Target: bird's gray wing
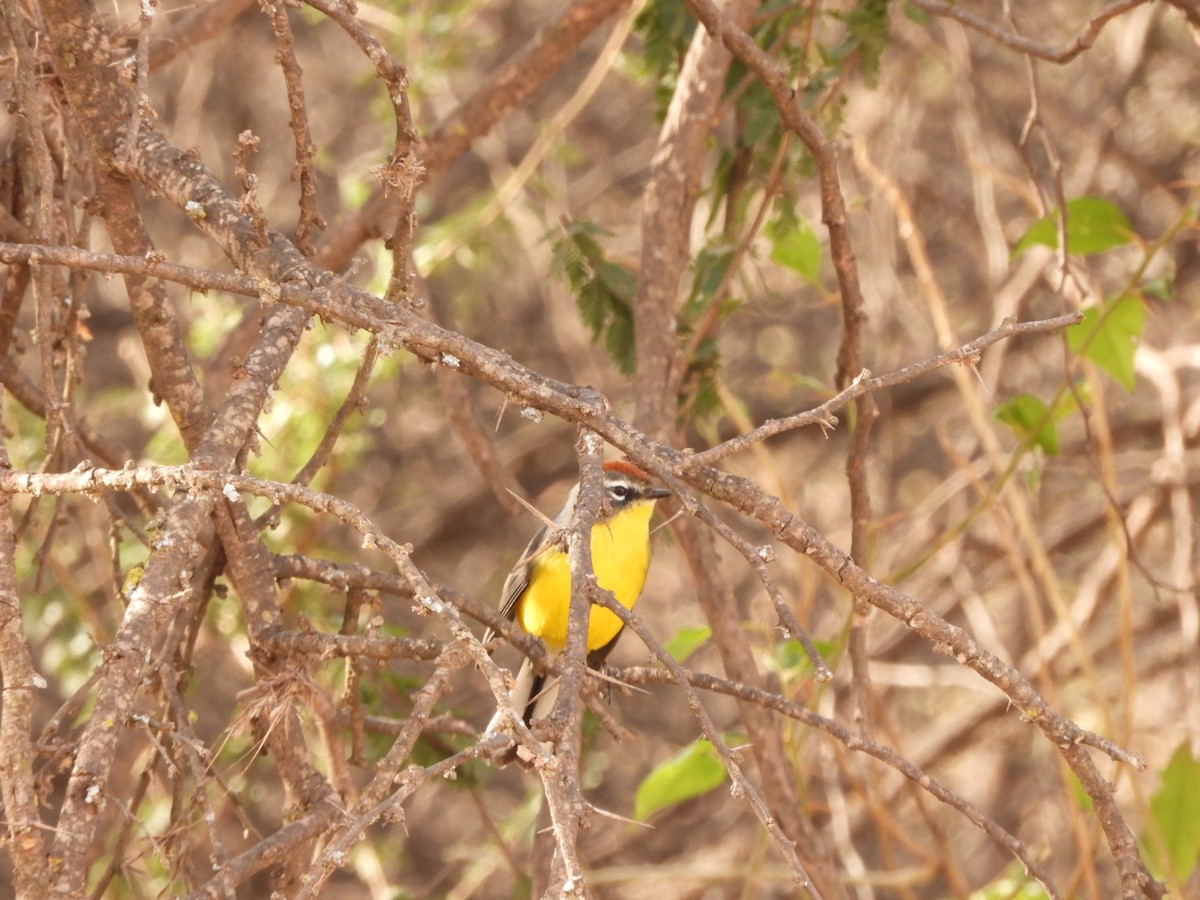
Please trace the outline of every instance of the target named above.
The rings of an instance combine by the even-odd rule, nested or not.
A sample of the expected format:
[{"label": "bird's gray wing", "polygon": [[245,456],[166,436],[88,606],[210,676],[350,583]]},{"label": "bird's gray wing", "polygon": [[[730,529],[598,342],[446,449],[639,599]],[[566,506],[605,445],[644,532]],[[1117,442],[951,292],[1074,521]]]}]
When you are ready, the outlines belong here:
[{"label": "bird's gray wing", "polygon": [[[547,535],[548,529],[543,525],[532,538],[521,557],[508,576],[503,586],[499,610],[501,616],[511,621],[515,617],[517,603],[529,584],[533,561],[539,551]],[[483,637],[483,642],[486,647],[497,633],[489,627]]]}]

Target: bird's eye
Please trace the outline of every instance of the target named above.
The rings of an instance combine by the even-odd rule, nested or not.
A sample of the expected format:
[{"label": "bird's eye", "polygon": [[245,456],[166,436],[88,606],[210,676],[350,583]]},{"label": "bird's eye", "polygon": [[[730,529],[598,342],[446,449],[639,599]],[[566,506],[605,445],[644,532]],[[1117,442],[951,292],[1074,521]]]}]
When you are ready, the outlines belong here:
[{"label": "bird's eye", "polygon": [[613,499],[617,501],[624,501],[629,497],[631,490],[628,486],[619,484],[611,486],[610,492]]}]

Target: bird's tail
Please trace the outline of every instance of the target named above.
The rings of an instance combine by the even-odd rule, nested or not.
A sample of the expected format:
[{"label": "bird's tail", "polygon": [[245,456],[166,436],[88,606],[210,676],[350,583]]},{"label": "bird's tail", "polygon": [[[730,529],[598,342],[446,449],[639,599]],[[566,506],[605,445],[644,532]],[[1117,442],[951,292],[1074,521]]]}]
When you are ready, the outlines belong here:
[{"label": "bird's tail", "polygon": [[[558,692],[558,678],[548,679],[535,671],[533,664],[526,658],[518,672],[515,686],[510,695],[511,708],[519,712],[526,726],[535,719],[547,716],[553,708]],[[488,724],[486,731],[491,732],[499,729],[503,719],[501,711],[497,710]]]}]

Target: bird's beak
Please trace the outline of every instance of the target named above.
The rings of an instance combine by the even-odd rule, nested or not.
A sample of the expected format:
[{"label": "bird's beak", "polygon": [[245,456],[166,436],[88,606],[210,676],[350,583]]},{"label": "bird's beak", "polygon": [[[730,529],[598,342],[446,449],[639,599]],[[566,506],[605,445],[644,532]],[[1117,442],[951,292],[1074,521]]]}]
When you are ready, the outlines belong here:
[{"label": "bird's beak", "polygon": [[671,496],[672,492],[668,489],[659,487],[650,487],[644,492],[643,497],[650,500],[655,500]]}]

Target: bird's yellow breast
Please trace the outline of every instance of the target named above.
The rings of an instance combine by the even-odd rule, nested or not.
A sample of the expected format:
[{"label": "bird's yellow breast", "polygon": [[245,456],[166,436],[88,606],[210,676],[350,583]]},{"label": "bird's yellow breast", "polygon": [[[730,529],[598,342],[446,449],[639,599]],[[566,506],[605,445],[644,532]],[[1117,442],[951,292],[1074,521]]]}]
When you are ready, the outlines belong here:
[{"label": "bird's yellow breast", "polygon": [[[643,587],[649,563],[649,522],[654,506],[653,502],[638,502],[622,510],[607,520],[594,525],[590,536],[593,567],[599,587],[611,591],[622,606],[632,609]],[[570,598],[570,576],[568,556],[557,548],[550,548],[534,559],[529,583],[517,606],[516,619],[526,632],[540,637],[553,652],[565,647]],[[589,652],[607,645],[621,630],[622,623],[611,611],[593,606],[590,612],[587,646]]]}]

